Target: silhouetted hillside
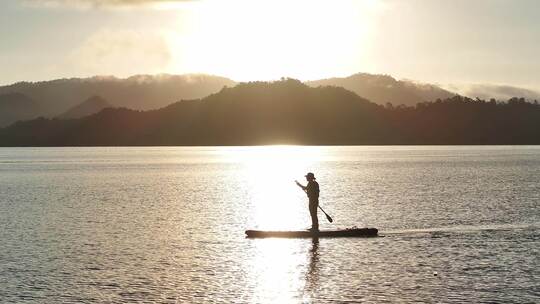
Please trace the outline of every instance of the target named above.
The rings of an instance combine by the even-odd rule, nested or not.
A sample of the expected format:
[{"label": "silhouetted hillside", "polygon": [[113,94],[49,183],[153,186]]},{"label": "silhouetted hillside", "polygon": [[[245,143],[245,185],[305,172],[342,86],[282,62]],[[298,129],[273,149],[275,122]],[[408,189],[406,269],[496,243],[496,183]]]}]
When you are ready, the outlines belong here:
[{"label": "silhouetted hillside", "polygon": [[39,116],[41,112],[41,108],[35,101],[21,93],[9,93],[0,95],[0,127],[3,127],[13,123],[19,120],[26,120],[35,118]]},{"label": "silhouetted hillside", "polygon": [[455,96],[449,99],[417,104],[416,107],[395,107],[387,108],[387,126],[394,130],[391,137],[395,144],[465,144],[475,145],[514,144],[540,144],[540,106],[536,103],[526,102],[524,98],[512,98],[506,102],[486,101],[478,99],[474,100],[467,97]]},{"label": "silhouetted hillside", "polygon": [[279,143],[292,143],[315,144],[321,142],[333,144],[377,137],[368,127],[379,126],[375,113],[384,109],[342,88],[329,87],[319,88],[311,88],[294,79],[272,83],[258,82],[240,84],[233,88],[226,88],[201,100],[181,101],[161,109],[145,112],[123,109],[105,109],[99,113],[77,120],[39,119],[14,125],[0,131],[0,143],[4,145],[233,145]]},{"label": "silhouetted hillside", "polygon": [[62,79],[40,82],[22,82],[7,86],[0,87],[0,94],[17,92],[27,95],[38,103],[44,110],[39,114],[48,117],[57,116],[92,96],[97,95],[109,101],[113,106],[144,110],[160,108],[182,99],[192,99],[201,98],[218,91],[225,86],[233,86],[235,82],[226,78],[206,75],[140,75],[122,79],[111,77],[101,77]]},{"label": "silhouetted hillside", "polygon": [[351,91],[378,104],[385,105],[388,103],[395,105],[403,104],[413,106],[420,102],[431,101],[438,99],[450,98],[456,94],[445,90],[435,85],[417,83],[409,81],[399,81],[387,75],[375,75],[363,73],[359,73],[348,77],[342,78],[333,78],[307,82],[308,85],[316,87],[319,86],[339,86]]},{"label": "silhouetted hillside", "polygon": [[100,112],[102,109],[113,106],[107,102],[107,101],[99,96],[93,96],[80,104],[70,109],[57,117],[63,119],[70,119],[79,118]]},{"label": "silhouetted hillside", "polygon": [[506,103],[488,102],[455,96],[451,99],[420,103],[415,107],[385,107],[372,103],[345,89],[336,87],[310,87],[295,80],[289,79],[270,83],[262,82],[242,83],[232,88],[226,88],[201,100],[180,101],[161,109],[143,112],[125,109],[107,108],[98,113],[81,119],[65,120],[42,118],[26,122],[21,122],[0,130],[0,144],[6,146],[150,145],[246,145],[269,144],[308,144],[312,145],[339,144],[540,144],[540,106],[526,102],[522,99],[514,99]]},{"label": "silhouetted hillside", "polygon": [[[0,95],[6,95],[18,93],[23,94],[33,101],[5,107],[3,113],[0,113],[0,127],[8,125],[20,119],[31,119],[39,116],[48,117],[57,117],[92,96],[100,96],[109,102],[111,107],[122,107],[139,110],[147,110],[161,108],[179,100],[189,100],[202,98],[217,92],[226,86],[231,87],[237,84],[233,80],[221,77],[205,75],[138,75],[126,79],[98,76],[90,78],[82,78],[62,79],[39,82],[22,82],[6,86],[0,86]],[[451,98],[455,94],[430,84],[424,84],[408,81],[399,81],[387,75],[375,75],[360,73],[344,78],[333,78],[307,82],[308,86],[333,86],[342,87],[356,93],[360,96],[381,105],[391,103],[395,106],[401,104],[414,105],[420,102]],[[491,92],[494,98],[499,98],[507,96],[522,96],[532,101],[538,92],[506,86],[463,86],[458,91],[466,96],[487,98]],[[473,96],[471,92],[479,94]]]}]

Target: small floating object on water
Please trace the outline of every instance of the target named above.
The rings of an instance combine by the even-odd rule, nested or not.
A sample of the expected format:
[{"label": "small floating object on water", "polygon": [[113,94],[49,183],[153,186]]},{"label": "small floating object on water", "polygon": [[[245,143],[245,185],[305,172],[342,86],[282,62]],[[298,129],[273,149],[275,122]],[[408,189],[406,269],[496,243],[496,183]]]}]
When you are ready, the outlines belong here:
[{"label": "small floating object on water", "polygon": [[438,274],[435,270],[433,273],[434,276],[438,276]]}]

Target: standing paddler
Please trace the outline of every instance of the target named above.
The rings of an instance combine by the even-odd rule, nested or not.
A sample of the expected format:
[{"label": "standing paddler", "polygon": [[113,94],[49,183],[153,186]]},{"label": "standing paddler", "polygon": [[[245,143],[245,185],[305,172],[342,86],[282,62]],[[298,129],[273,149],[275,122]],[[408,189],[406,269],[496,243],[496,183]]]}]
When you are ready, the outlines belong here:
[{"label": "standing paddler", "polygon": [[305,191],[308,197],[309,201],[309,210],[311,217],[312,223],[312,227],[308,230],[313,231],[318,231],[319,229],[317,212],[319,203],[319,184],[314,180],[316,179],[313,173],[310,172],[305,175],[305,177],[308,183],[305,187],[297,181],[295,181],[297,185]]}]

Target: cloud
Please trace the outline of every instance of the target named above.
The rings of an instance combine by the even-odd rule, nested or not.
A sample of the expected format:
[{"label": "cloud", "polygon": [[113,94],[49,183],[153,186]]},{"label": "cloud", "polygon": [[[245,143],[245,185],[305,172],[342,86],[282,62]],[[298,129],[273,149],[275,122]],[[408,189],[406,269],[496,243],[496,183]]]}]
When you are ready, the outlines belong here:
[{"label": "cloud", "polygon": [[488,99],[493,98],[497,100],[505,101],[513,97],[522,97],[528,100],[540,100],[540,92],[533,90],[525,88],[511,86],[507,85],[485,84],[469,84],[467,85],[453,85],[447,86],[447,90],[448,89],[462,95],[473,98]]},{"label": "cloud", "polygon": [[76,68],[80,73],[88,75],[115,75],[124,76],[143,73],[160,73],[168,69],[171,59],[171,53],[165,37],[161,33],[151,31],[145,32],[126,30],[101,30],[91,35],[76,49],[71,54],[69,58],[70,65]]},{"label": "cloud", "polygon": [[171,7],[182,3],[195,1],[197,0],[25,0],[24,2],[30,5],[34,6],[57,7],[70,7],[87,9],[94,8],[107,8],[130,7],[150,6],[151,7]]}]

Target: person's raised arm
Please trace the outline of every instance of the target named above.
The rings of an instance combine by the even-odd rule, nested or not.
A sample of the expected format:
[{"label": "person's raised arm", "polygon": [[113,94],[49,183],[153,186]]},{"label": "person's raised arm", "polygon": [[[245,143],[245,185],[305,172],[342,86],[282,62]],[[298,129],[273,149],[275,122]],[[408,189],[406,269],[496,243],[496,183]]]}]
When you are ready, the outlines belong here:
[{"label": "person's raised arm", "polygon": [[302,185],[303,184],[300,184],[296,179],[295,182],[297,185],[298,186],[303,190],[306,191],[307,187]]}]

